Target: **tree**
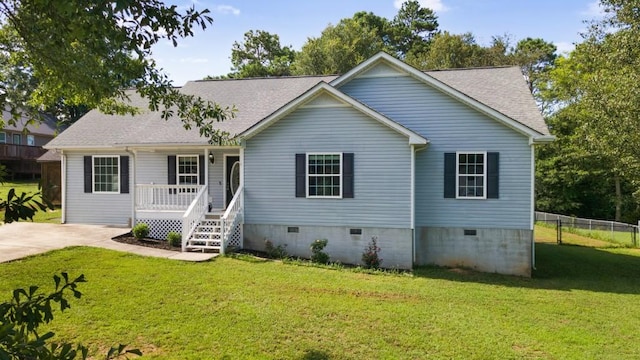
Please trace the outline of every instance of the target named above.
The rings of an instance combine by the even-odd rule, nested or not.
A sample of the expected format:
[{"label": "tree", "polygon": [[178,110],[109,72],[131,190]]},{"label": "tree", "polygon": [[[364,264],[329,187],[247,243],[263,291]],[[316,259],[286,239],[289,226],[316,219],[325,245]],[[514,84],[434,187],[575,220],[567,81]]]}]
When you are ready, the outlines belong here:
[{"label": "tree", "polygon": [[244,34],[244,40],[242,43],[234,42],[232,49],[232,54],[231,59],[233,67],[233,71],[229,76],[236,78],[278,76],[284,76],[291,75],[291,65],[295,58],[295,52],[291,46],[281,47],[278,35],[273,34],[260,30],[252,30]]},{"label": "tree", "polygon": [[[68,343],[51,343],[55,334],[49,331],[43,334],[39,332],[40,326],[51,322],[54,318],[53,313],[54,305],[58,304],[61,312],[69,309],[70,305],[65,296],[70,291],[76,299],[82,295],[77,289],[78,284],[86,281],[83,274],[70,281],[67,273],[62,272],[60,276],[54,275],[55,291],[47,295],[38,292],[38,286],[31,286],[27,289],[14,289],[11,301],[0,303],[0,359],[62,359],[69,360],[79,358],[86,359],[88,355],[88,349],[81,345],[75,345]],[[106,358],[111,359],[132,354],[141,356],[143,354],[137,349],[126,350],[125,344],[109,349]]]},{"label": "tree", "polygon": [[132,87],[149,100],[149,109],[162,111],[163,118],[178,116],[184,121],[185,127],[198,126],[202,135],[208,137],[218,135],[212,126],[213,121],[222,121],[230,115],[229,110],[196,97],[182,94],[176,89],[151,58],[152,46],[162,41],[170,41],[176,46],[179,39],[193,35],[195,28],[205,29],[212,21],[207,10],[197,11],[192,7],[181,13],[176,5],[166,6],[160,0],[117,1],[113,2],[74,0],[53,3],[46,0],[16,1],[2,0],[0,4],[0,18],[3,30],[9,35],[1,37],[0,50],[11,65],[18,67],[37,80],[22,99],[13,86],[26,86],[18,82],[0,84],[0,105],[7,106],[15,113],[51,107],[62,99],[69,105],[84,105],[111,113],[136,113],[136,109],[126,105],[126,88]]},{"label": "tree", "polygon": [[411,54],[407,57],[406,61],[410,64],[420,69],[442,69],[472,67],[478,62],[478,57],[481,56],[481,48],[476,42],[474,37],[471,33],[467,33],[459,35],[452,34],[447,31],[438,34],[433,37],[429,51],[418,55]]},{"label": "tree", "polygon": [[549,79],[549,72],[553,67],[557,56],[556,52],[557,48],[553,43],[547,42],[540,38],[531,38],[529,37],[518,42],[513,53],[514,62],[520,66],[529,86],[530,90],[536,99],[543,113],[549,113],[551,110],[549,105],[540,94],[540,88],[545,87]]},{"label": "tree", "polygon": [[432,9],[421,7],[419,2],[415,0],[411,0],[403,3],[397,14],[392,21],[393,33],[393,46],[398,56],[402,58],[408,55],[416,56],[427,51],[428,51],[431,39],[437,33],[438,27],[437,17]]},{"label": "tree", "polygon": [[[125,89],[132,87],[149,101],[149,109],[162,112],[163,119],[178,115],[187,129],[197,125],[201,134],[217,142],[226,135],[213,128],[214,123],[232,116],[231,110],[193,96],[180,93],[151,58],[153,45],[169,40],[176,46],[179,39],[193,35],[195,28],[205,29],[213,20],[208,16],[208,10],[196,11],[193,6],[181,13],[175,5],[168,6],[157,0],[119,0],[112,2],[92,0],[73,0],[53,2],[46,0],[0,0],[0,105],[15,116],[7,121],[12,125],[21,114],[27,114],[31,121],[37,121],[38,110],[54,108],[62,103],[66,106],[85,106],[111,113],[135,113],[139,110],[127,105]],[[0,210],[4,210],[12,202],[8,199],[0,203]],[[5,125],[0,118],[0,129]],[[12,220],[23,219],[19,216]]]},{"label": "tree", "polygon": [[384,41],[378,36],[377,29],[370,28],[365,21],[348,18],[342,20],[334,26],[330,24],[318,38],[309,38],[298,55],[294,67],[294,73],[301,75],[328,74],[341,74],[351,69],[364,60],[385,49]]},{"label": "tree", "polygon": [[564,115],[576,122],[575,130],[569,136],[562,134],[557,138],[568,141],[578,154],[588,154],[591,160],[580,169],[592,175],[606,170],[607,181],[598,185],[608,190],[613,216],[616,220],[636,221],[640,199],[640,150],[635,146],[640,140],[640,123],[637,115],[640,111],[640,50],[636,45],[640,39],[640,15],[635,2],[612,0],[602,0],[602,4],[611,16],[602,21],[592,25],[584,39],[568,57],[557,60],[555,69],[549,72],[549,87],[543,91],[543,96],[551,96]]}]

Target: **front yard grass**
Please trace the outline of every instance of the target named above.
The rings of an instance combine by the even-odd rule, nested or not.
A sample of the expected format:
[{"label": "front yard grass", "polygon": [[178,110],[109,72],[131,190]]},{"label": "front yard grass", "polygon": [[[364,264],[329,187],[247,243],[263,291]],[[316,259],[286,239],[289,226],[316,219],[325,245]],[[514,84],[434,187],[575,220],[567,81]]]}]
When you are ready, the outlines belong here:
[{"label": "front yard grass", "polygon": [[0,265],[0,299],[9,299],[13,288],[36,283],[50,290],[52,274],[66,271],[74,276],[84,273],[89,282],[79,285],[84,297],[72,300],[72,308],[63,314],[57,313],[51,328],[64,340],[84,343],[98,353],[117,343],[126,343],[143,350],[145,358],[188,359],[235,358],[339,359],[392,358],[420,359],[425,358],[501,359],[530,358],[555,359],[631,359],[640,357],[640,306],[640,252],[636,249],[556,245],[551,242],[537,244],[537,270],[531,279],[429,267],[417,269],[411,274],[372,275],[349,270],[319,268],[275,261],[264,261],[246,256],[218,258],[204,264],[143,257],[96,248],[70,248]]},{"label": "front yard grass", "polygon": [[[7,181],[0,183],[0,199],[6,199],[7,194],[11,188],[15,188],[16,195],[20,195],[23,193],[31,194],[39,192],[37,180],[27,180],[23,181]],[[54,207],[56,208],[45,211],[37,211],[33,218],[33,222],[44,223],[60,223],[61,219],[61,211],[60,207]],[[4,217],[4,211],[0,209],[0,225]],[[42,198],[37,196],[36,198],[39,202]]]}]

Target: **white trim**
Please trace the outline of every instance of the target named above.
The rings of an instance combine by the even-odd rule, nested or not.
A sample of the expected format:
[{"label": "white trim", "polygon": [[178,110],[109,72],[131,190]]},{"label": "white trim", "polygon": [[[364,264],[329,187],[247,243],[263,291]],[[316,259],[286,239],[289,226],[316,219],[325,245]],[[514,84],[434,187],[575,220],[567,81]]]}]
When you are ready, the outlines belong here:
[{"label": "white trim", "polygon": [[60,151],[61,155],[61,188],[62,186],[61,193],[61,222],[62,224],[66,223],[66,200],[67,184],[66,175],[67,171],[66,156],[63,151]]},{"label": "white trim", "polygon": [[244,140],[252,138],[271,125],[284,117],[306,103],[311,101],[321,94],[325,93],[333,97],[338,101],[349,105],[373,119],[377,120],[384,125],[407,137],[410,144],[427,144],[428,140],[418,134],[364,105],[329,85],[325,82],[319,82],[318,84],[297,98],[277,110],[269,116],[254,125],[239,135]]},{"label": "white trim", "polygon": [[[176,154],[176,184],[179,185],[194,185],[192,184],[181,184],[180,181],[180,175],[181,173],[179,172],[180,166],[180,158],[183,157],[195,157],[196,159],[196,172],[195,174],[197,182],[197,185],[203,185],[205,184],[200,184],[200,166],[199,162],[200,158],[198,154]],[[188,174],[184,173],[183,176],[192,176],[195,175],[190,173]],[[206,160],[206,155],[205,158]],[[206,178],[205,181],[206,183]]]},{"label": "white trim", "polygon": [[137,165],[136,167],[137,158],[136,151],[130,149],[126,151],[131,155],[131,161],[129,161],[129,165],[131,168],[129,175],[131,179],[129,187],[129,192],[131,195],[131,227],[135,226],[136,222],[136,209],[135,205],[136,199],[136,175]]},{"label": "white trim", "polygon": [[[305,190],[306,198],[315,199],[343,199],[343,165],[344,167],[343,152],[309,152],[305,154]],[[309,165],[309,155],[313,156],[317,155],[328,156],[333,156],[338,155],[340,159],[339,172],[338,176],[340,180],[339,195],[335,196],[333,195],[329,196],[323,195],[313,195],[313,196],[309,194],[309,176],[322,177],[334,176],[337,174],[333,174],[327,175],[328,174],[318,175],[311,175],[308,173]]]},{"label": "white trim", "polygon": [[389,65],[407,73],[409,75],[457,99],[463,103],[491,117],[509,127],[535,140],[542,139],[547,136],[515,120],[472,98],[458,90],[446,84],[423,72],[416,69],[384,52],[379,52],[346,73],[330,82],[331,86],[338,88],[343,84],[349,81],[378,63],[384,61]]},{"label": "white trim", "polygon": [[[122,189],[121,188],[121,184],[120,180],[121,174],[122,169],[121,168],[120,155],[92,155],[92,173],[91,171],[92,177],[92,194],[120,194]],[[95,174],[96,176],[95,158],[117,158],[117,166],[118,174],[116,178],[117,180],[117,191],[97,191],[96,189]]]},{"label": "white trim", "polygon": [[[456,169],[456,199],[473,200],[478,199],[480,200],[487,199],[487,164],[488,166],[487,151],[456,151],[456,164],[455,162]],[[459,175],[459,155],[483,155],[483,196],[459,196],[459,180],[460,176],[474,176],[474,174],[467,174]],[[479,174],[475,174],[476,176]]]},{"label": "white trim", "polygon": [[[244,152],[245,148],[243,147],[241,148],[240,149],[239,155],[240,163],[240,186],[243,190],[244,192],[244,183],[245,185],[244,176]],[[240,205],[243,210],[244,208],[244,196],[241,196],[241,203]]]}]

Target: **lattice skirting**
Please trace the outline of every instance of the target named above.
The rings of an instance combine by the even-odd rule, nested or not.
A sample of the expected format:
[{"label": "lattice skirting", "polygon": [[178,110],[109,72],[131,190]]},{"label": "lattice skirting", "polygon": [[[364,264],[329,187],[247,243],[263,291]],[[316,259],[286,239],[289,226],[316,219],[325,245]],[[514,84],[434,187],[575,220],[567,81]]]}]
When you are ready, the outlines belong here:
[{"label": "lattice skirting", "polygon": [[181,235],[182,229],[182,220],[162,219],[146,219],[142,218],[140,219],[136,219],[136,223],[146,223],[149,227],[150,232],[148,236],[155,239],[166,240],[167,238],[167,234],[172,231],[176,232]]},{"label": "lattice skirting", "polygon": [[230,247],[234,247],[238,249],[241,249],[243,245],[243,238],[242,225],[243,224],[239,223],[232,229],[228,243],[229,248]]}]

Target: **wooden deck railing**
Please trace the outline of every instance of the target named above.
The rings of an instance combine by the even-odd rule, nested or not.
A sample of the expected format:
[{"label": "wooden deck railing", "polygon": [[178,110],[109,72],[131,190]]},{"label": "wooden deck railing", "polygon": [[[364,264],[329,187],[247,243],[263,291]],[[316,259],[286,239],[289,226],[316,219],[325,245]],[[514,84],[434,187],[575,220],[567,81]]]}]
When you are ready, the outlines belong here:
[{"label": "wooden deck railing", "polygon": [[44,154],[46,150],[39,146],[33,146],[10,144],[0,144],[0,159],[8,160],[12,160],[29,159],[34,160],[38,158]]}]

